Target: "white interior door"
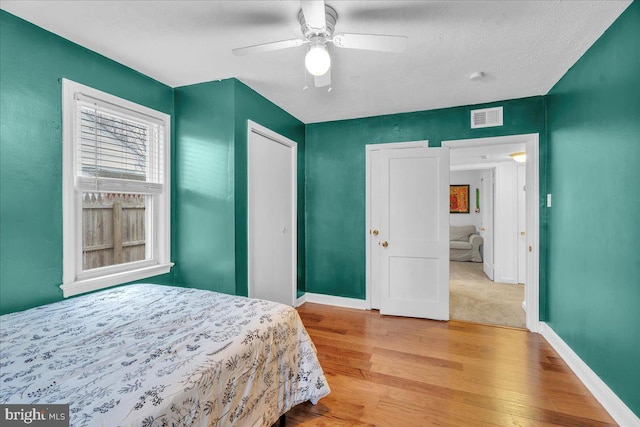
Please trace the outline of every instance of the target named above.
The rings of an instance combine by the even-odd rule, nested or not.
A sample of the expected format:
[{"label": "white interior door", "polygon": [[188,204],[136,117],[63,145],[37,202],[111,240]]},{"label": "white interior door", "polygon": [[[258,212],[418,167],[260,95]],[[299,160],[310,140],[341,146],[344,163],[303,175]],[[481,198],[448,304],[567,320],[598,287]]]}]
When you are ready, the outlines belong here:
[{"label": "white interior door", "polygon": [[292,306],[295,302],[296,288],[296,149],[295,143],[253,123],[249,124],[249,148],[248,152],[249,168],[249,222],[248,226],[249,244],[249,296],[278,302]]},{"label": "white interior door", "polygon": [[494,205],[494,194],[495,172],[493,168],[482,172],[480,195],[480,216],[481,220],[480,229],[480,234],[483,239],[483,271],[490,280],[494,280],[494,247],[493,243],[494,231],[493,221],[494,221],[493,209]]},{"label": "white interior door", "polygon": [[379,243],[382,248],[380,259],[381,281],[380,310],[382,314],[449,320],[449,148],[424,148],[417,150],[385,150],[380,152],[381,222]]},{"label": "white interior door", "polygon": [[366,270],[367,292],[371,309],[380,309],[380,296],[382,291],[381,278],[381,261],[382,249],[380,236],[382,203],[381,198],[381,151],[390,150],[411,150],[420,152],[428,147],[428,141],[413,141],[396,143],[372,144],[366,146],[366,162],[367,166],[366,179],[367,233],[366,260]]}]

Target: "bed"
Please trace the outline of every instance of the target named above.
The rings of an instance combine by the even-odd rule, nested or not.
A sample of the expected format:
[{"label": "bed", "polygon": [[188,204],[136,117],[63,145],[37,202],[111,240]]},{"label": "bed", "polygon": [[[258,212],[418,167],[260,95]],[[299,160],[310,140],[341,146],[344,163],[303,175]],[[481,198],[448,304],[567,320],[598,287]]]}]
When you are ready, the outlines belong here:
[{"label": "bed", "polygon": [[41,404],[69,403],[71,425],[77,427],[92,426],[270,426],[283,414],[297,404],[307,401],[315,403],[330,392],[314,347],[295,309],[276,303],[201,290],[149,284],[136,284],[111,289],[15,313],[0,316],[0,403]]}]

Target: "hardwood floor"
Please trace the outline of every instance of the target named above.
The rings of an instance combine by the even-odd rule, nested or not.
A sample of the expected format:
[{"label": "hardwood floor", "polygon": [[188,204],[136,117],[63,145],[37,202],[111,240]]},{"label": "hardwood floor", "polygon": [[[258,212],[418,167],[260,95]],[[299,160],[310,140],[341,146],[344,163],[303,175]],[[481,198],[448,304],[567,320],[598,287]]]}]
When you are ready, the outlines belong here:
[{"label": "hardwood floor", "polygon": [[453,321],[444,322],[384,316],[375,311],[362,311],[307,303],[297,309],[313,340],[332,392],[315,406],[307,402],[297,406],[287,413],[286,426],[488,426],[615,426],[615,423],[550,346],[541,336],[521,330]]}]

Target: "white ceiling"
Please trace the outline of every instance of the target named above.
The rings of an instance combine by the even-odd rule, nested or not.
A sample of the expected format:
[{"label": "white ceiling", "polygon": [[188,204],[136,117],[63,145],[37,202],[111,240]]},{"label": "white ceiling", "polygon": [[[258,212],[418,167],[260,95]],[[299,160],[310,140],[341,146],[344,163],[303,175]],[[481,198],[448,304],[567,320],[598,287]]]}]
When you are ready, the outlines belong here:
[{"label": "white ceiling", "polygon": [[[401,54],[329,48],[332,56],[332,91],[314,88],[312,79],[308,80],[309,88],[305,92],[304,47],[242,57],[232,55],[231,48],[301,37],[297,16],[299,1],[50,1],[0,0],[0,7],[7,11],[173,87],[233,77],[237,78],[303,122],[309,123],[457,106],[546,94],[559,79],[629,5],[630,1],[356,1],[327,0],[339,12],[335,32],[408,35],[408,48]],[[486,76],[480,81],[469,81],[469,74],[481,70]]]},{"label": "white ceiling", "polygon": [[497,163],[507,161],[514,162],[510,155],[514,153],[522,152],[526,152],[526,147],[525,143],[511,143],[509,144],[497,143],[487,145],[464,147],[451,147],[450,154],[450,165],[459,169],[464,169],[465,166],[473,165],[474,170],[481,165],[488,165],[487,167],[493,166]]}]

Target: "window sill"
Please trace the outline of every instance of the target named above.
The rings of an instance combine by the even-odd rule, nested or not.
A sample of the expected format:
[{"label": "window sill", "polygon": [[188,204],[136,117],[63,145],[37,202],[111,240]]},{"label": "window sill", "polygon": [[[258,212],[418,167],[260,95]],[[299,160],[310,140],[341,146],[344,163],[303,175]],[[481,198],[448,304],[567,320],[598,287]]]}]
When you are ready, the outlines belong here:
[{"label": "window sill", "polygon": [[93,278],[89,278],[59,285],[63,292],[65,298],[76,295],[101,289],[126,283],[137,280],[168,273],[174,263],[157,265],[121,272],[111,274]]}]

